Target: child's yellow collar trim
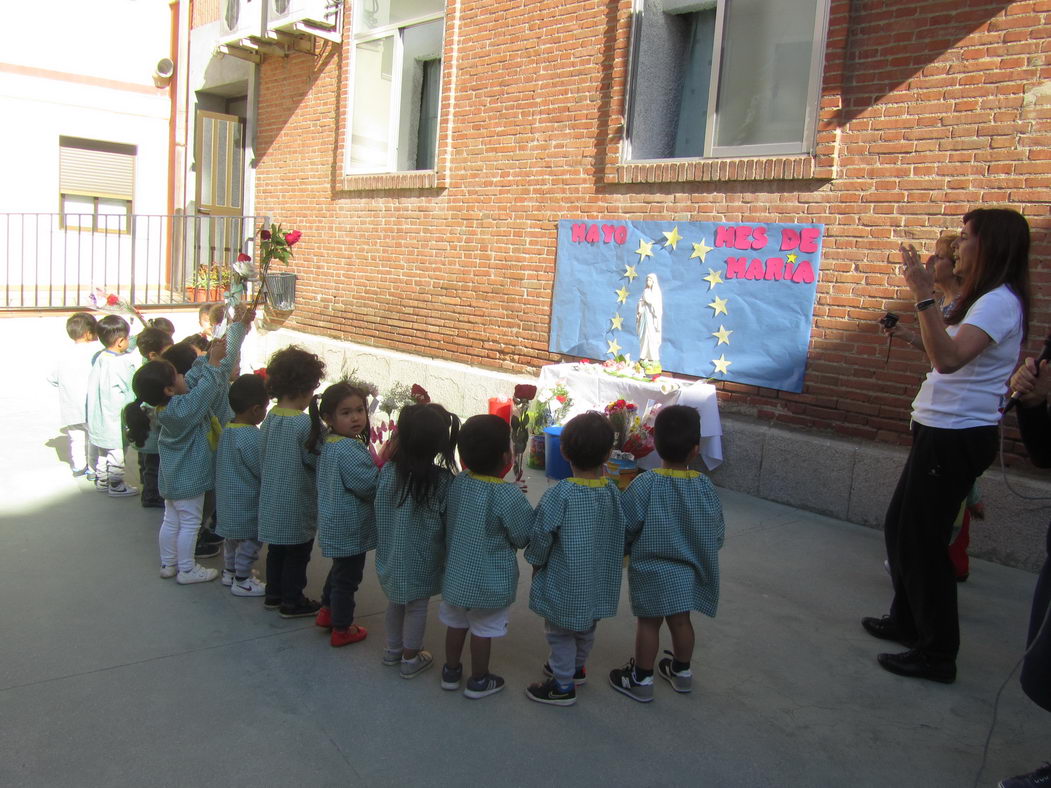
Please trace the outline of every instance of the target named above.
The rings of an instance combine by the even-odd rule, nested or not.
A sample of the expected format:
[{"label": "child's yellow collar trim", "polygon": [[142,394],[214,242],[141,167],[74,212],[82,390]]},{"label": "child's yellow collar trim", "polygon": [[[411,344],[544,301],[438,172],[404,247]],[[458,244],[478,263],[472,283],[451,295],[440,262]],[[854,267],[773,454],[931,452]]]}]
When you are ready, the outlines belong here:
[{"label": "child's yellow collar trim", "polygon": [[492,476],[479,474],[468,470],[467,475],[476,480],[489,483],[500,484],[508,483],[504,479]]},{"label": "child's yellow collar trim", "polygon": [[577,477],[568,477],[567,481],[581,486],[595,488],[601,488],[606,486],[611,483],[611,480],[607,478],[595,479],[589,479]]},{"label": "child's yellow collar trim", "polygon": [[657,468],[652,470],[659,475],[671,478],[688,479],[693,479],[702,475],[700,472],[692,470],[682,470],[661,468]]},{"label": "child's yellow collar trim", "polygon": [[346,437],[341,435],[335,434],[330,434],[326,436],[325,441],[327,443],[335,443],[346,439]]},{"label": "child's yellow collar trim", "polygon": [[229,422],[225,425],[227,428],[248,427],[255,427],[256,425],[249,424],[245,423],[233,422]]},{"label": "child's yellow collar trim", "polygon": [[269,412],[269,413],[281,416],[295,416],[300,415],[304,412],[302,411],[291,408],[281,407],[274,406]]}]

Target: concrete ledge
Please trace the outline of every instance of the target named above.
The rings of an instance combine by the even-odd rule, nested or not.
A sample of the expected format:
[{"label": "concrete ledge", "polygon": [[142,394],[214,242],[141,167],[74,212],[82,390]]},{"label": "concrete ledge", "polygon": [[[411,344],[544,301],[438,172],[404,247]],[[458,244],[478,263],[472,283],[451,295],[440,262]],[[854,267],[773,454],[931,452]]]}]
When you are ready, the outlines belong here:
[{"label": "concrete ledge", "polygon": [[[819,432],[786,429],[735,414],[722,413],[724,464],[710,475],[718,486],[881,530],[886,506],[896,485],[907,451],[881,444],[859,443]],[[299,344],[324,358],[331,381],[350,369],[384,389],[394,382],[419,383],[437,401],[462,417],[487,411],[489,397],[509,397],[515,384],[529,379],[453,363],[280,329],[260,334],[259,349],[266,357],[284,345]],[[1051,516],[1051,501],[1030,501],[1018,497],[1007,488],[998,461],[980,480],[988,519],[972,522],[970,555],[1036,572],[1043,563],[1047,523]],[[1009,473],[1009,483],[1025,495],[1051,499],[1051,482]]]}]

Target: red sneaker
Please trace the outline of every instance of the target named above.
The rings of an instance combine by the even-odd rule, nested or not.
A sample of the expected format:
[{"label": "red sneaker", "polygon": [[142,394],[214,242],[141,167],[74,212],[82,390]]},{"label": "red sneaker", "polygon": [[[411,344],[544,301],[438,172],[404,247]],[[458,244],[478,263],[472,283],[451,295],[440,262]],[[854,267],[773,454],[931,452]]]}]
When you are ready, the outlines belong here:
[{"label": "red sneaker", "polygon": [[334,647],[340,647],[364,640],[367,636],[367,630],[363,627],[355,625],[344,629],[333,629],[330,638],[330,645]]},{"label": "red sneaker", "polygon": [[317,612],[315,620],[315,625],[322,628],[328,629],[332,628],[331,612],[330,608],[322,606]]}]

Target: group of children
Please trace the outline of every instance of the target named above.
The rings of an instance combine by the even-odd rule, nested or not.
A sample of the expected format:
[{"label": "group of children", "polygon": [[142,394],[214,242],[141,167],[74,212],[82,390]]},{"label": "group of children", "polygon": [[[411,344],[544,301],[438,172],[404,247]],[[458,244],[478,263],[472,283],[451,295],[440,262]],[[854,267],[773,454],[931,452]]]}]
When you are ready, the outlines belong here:
[{"label": "group of children", "polygon": [[[447,626],[440,687],[480,699],[504,689],[504,679],[490,671],[491,640],[506,634],[518,583],[517,549],[534,568],[528,607],[543,617],[550,655],[543,669],[547,679],[526,688],[530,700],[563,707],[575,703],[599,620],[616,615],[625,555],[633,613],[638,617],[634,657],[608,675],[611,687],[641,702],[652,701],[655,671],[677,692],[690,692],[694,635],[689,611],[715,615],[719,588],[718,551],[725,537],[721,505],[709,479],[688,467],[699,451],[700,425],[695,408],[667,406],[657,416],[653,438],[663,466],[639,476],[623,494],[603,473],[614,442],[614,430],[604,415],[592,411],[571,419],[562,430],[561,447],[573,474],[549,488],[534,511],[519,487],[502,479],[512,461],[509,423],[494,415],[474,415],[461,425],[459,418],[436,403],[408,405],[400,413],[395,434],[377,458],[370,450],[368,393],[351,381],[338,382],[315,397],[326,370],[318,356],[293,345],[274,353],[262,375],[231,376],[235,356],[254,316],[246,312],[201,356],[185,342],[145,354],[142,331],[137,344],[147,360],[131,377],[134,400],[123,409],[128,433],[141,452],[153,441],[158,455],[157,490],[165,510],[159,536],[160,576],[186,585],[214,580],[221,574],[196,562],[195,544],[214,489],[215,530],[224,540],[223,582],[235,596],[257,597],[284,618],[312,616],[336,648],[366,639],[367,630],[355,622],[355,595],[362,580],[368,551],[375,550],[376,574],[388,601],[383,662],[410,680],[432,667],[433,657],[423,646],[430,597],[440,595],[439,620]],[[319,602],[306,597],[307,571],[316,538],[331,564]],[[674,650],[657,662],[662,623],[667,622]],[[265,584],[252,573],[263,544],[267,547]],[[471,667],[465,679],[461,658],[470,634]],[[106,464],[105,483],[114,490],[115,455]],[[119,359],[120,347],[106,349]]]}]

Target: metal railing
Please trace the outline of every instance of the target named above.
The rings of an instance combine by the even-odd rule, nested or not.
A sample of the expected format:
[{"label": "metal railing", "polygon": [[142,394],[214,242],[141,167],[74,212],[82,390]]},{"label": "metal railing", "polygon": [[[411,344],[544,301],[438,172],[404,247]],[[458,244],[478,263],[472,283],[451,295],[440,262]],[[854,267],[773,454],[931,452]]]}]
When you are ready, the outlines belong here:
[{"label": "metal railing", "polygon": [[253,237],[257,227],[270,224],[267,217],[126,214],[110,215],[43,213],[0,213],[0,310],[33,309],[66,309],[90,306],[89,295],[98,288],[139,306],[184,304],[217,300],[229,282],[230,267],[241,250],[253,255]]}]

